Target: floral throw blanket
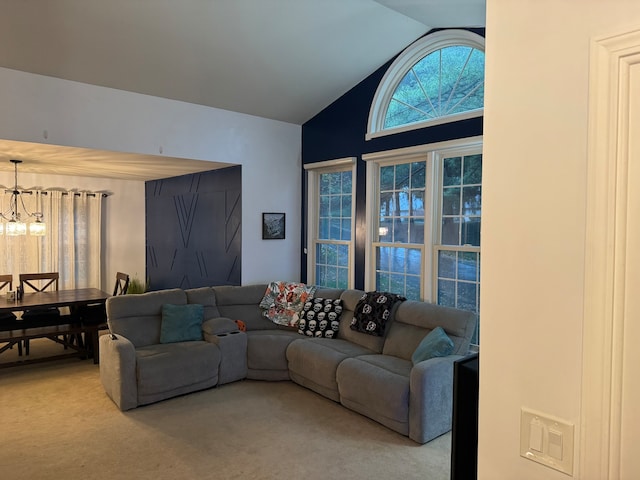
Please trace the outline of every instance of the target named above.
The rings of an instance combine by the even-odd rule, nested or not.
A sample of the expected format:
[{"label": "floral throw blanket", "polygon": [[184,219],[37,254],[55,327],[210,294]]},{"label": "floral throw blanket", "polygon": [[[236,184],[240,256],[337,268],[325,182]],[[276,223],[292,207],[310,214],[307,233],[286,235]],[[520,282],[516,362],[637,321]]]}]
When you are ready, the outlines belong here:
[{"label": "floral throw blanket", "polygon": [[293,327],[297,326],[300,319],[300,315],[306,302],[313,298],[316,288],[315,286],[309,286],[303,283],[296,283],[279,281],[269,283],[260,305],[263,310],[263,316],[269,319],[276,324],[289,326]]}]

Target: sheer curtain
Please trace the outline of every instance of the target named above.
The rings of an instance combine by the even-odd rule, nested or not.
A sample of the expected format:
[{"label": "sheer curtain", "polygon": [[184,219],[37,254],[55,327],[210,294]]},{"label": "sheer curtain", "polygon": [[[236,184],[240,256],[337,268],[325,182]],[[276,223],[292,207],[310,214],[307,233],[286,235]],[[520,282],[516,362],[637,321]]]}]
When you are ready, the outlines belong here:
[{"label": "sheer curtain", "polygon": [[[0,250],[6,253],[0,257],[0,273],[12,273],[16,283],[20,273],[32,273],[56,271],[60,272],[59,289],[93,287],[100,288],[101,270],[102,207],[103,198],[101,193],[62,191],[57,190],[41,191],[33,191],[20,195],[28,211],[42,211],[47,230],[46,236],[36,237],[29,235],[13,237],[0,235]],[[1,198],[2,211],[6,212],[12,192],[4,189]],[[23,214],[23,220],[29,224],[29,220]],[[18,211],[22,213],[20,198]]]}]

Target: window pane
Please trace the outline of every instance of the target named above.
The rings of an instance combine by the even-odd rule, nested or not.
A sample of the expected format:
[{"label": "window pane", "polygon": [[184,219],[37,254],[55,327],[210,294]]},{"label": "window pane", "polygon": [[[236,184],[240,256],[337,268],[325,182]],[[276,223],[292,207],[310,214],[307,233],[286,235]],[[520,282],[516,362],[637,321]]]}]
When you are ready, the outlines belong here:
[{"label": "window pane", "polygon": [[376,275],[376,290],[383,291],[390,291],[389,281],[390,279],[389,274],[385,272],[377,272]]},{"label": "window pane", "polygon": [[342,199],[341,216],[345,218],[351,218],[352,208],[352,199],[350,195],[344,195],[340,198]]},{"label": "window pane", "polygon": [[329,204],[330,197],[328,196],[321,196],[319,200],[319,215],[321,218],[324,217],[328,217],[329,215],[330,209]]},{"label": "window pane", "polygon": [[467,219],[463,219],[462,228],[462,239],[461,243],[464,245],[480,246],[480,242],[481,220],[479,217],[474,217]]},{"label": "window pane", "polygon": [[455,307],[455,302],[456,298],[455,293],[455,282],[446,280],[438,280],[438,304],[446,306]]},{"label": "window pane", "polygon": [[460,193],[461,189],[457,187],[449,187],[443,189],[443,194],[442,215],[460,215]]},{"label": "window pane", "polygon": [[465,156],[464,163],[464,184],[480,184],[482,177],[482,154],[478,154],[474,155]]},{"label": "window pane", "polygon": [[350,171],[344,171],[346,172],[342,172],[342,193],[351,195],[352,191],[352,172]]},{"label": "window pane", "polygon": [[395,189],[398,190],[408,189],[410,176],[409,174],[410,170],[410,164],[401,164],[396,166],[395,179]]},{"label": "window pane", "polygon": [[339,217],[341,213],[341,196],[331,196],[330,199],[330,209],[329,216],[332,217]]},{"label": "window pane", "polygon": [[343,267],[347,267],[348,265],[348,259],[349,247],[346,245],[339,245],[338,248],[338,257],[337,264]]},{"label": "window pane", "polygon": [[393,166],[385,166],[380,168],[380,191],[388,191],[393,190],[394,180],[394,170],[395,170]]},{"label": "window pane", "polygon": [[463,309],[465,310],[476,311],[476,307],[477,303],[476,298],[476,283],[471,283],[459,282],[458,286],[457,303],[457,308]]},{"label": "window pane", "polygon": [[380,220],[378,235],[379,233],[379,241],[384,242],[392,242],[393,224],[393,220],[390,218],[384,218]]},{"label": "window pane", "polygon": [[478,271],[478,264],[477,260],[478,254],[474,252],[459,252],[458,257],[458,279],[463,280],[475,281],[479,280]]},{"label": "window pane", "polygon": [[377,262],[378,270],[384,270],[388,271],[390,267],[390,247],[379,247],[375,250],[377,250]]},{"label": "window pane", "polygon": [[420,275],[422,270],[421,258],[421,254],[419,250],[415,249],[408,249],[407,260],[407,273],[413,275]]},{"label": "window pane", "polygon": [[406,280],[406,284],[405,297],[411,300],[420,300],[421,298],[420,276],[408,276]]},{"label": "window pane", "polygon": [[454,279],[456,270],[456,252],[448,251],[444,251],[442,250],[438,252],[438,276],[448,278]]},{"label": "window pane", "polygon": [[405,257],[406,249],[398,248],[393,249],[391,263],[391,272],[404,273],[405,267]]},{"label": "window pane", "polygon": [[410,243],[424,243],[424,220],[422,219],[416,220],[418,219],[410,219]]},{"label": "window pane", "polygon": [[336,195],[342,193],[342,174],[341,172],[337,172],[335,173],[331,173],[330,176],[330,193]]},{"label": "window pane", "polygon": [[316,284],[319,285],[326,285],[326,267],[322,265],[318,265],[317,267],[316,265]]},{"label": "window pane", "polygon": [[330,192],[330,179],[329,175],[325,174],[321,174],[319,177],[319,191],[320,195],[328,195]]},{"label": "window pane", "polygon": [[481,215],[481,187],[477,186],[471,187],[463,187],[463,215]]},{"label": "window pane", "polygon": [[403,219],[399,218],[395,218],[393,222],[393,243],[407,243],[408,237],[408,227],[409,225],[407,221],[403,223]]},{"label": "window pane", "polygon": [[458,218],[443,218],[442,223],[441,243],[444,245],[460,245],[460,224]]},{"label": "window pane", "polygon": [[319,223],[319,233],[318,235],[320,239],[329,239],[329,219],[327,218],[320,218]]},{"label": "window pane", "polygon": [[351,219],[343,219],[342,221],[342,225],[341,234],[342,236],[341,240],[351,240]]},{"label": "window pane", "polygon": [[329,239],[335,240],[339,240],[341,236],[341,221],[339,218],[335,219],[336,218],[332,218],[329,222],[330,226],[330,234]]},{"label": "window pane", "polygon": [[338,268],[338,273],[337,288],[340,288],[344,289],[348,288],[348,269],[346,268]]},{"label": "window pane", "polygon": [[420,188],[421,189],[425,188],[426,168],[426,162],[416,162],[411,164],[411,188],[414,189]]},{"label": "window pane", "polygon": [[423,217],[425,212],[424,211],[424,190],[412,190],[411,195],[411,216],[419,216]]},{"label": "window pane", "polygon": [[443,166],[443,186],[459,185],[461,177],[461,157],[453,157],[444,159]]}]

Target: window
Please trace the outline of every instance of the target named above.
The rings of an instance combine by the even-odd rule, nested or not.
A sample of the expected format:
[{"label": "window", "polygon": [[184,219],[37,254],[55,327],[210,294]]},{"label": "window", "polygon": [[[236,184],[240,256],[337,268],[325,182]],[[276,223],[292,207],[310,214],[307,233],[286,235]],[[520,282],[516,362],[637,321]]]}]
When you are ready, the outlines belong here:
[{"label": "window", "polygon": [[444,30],[423,37],[409,47],[393,62],[376,91],[370,112],[367,139],[417,128],[479,116],[483,114],[484,80],[484,40],[481,36],[465,30]]},{"label": "window", "polygon": [[354,210],[353,180],[355,176],[355,158],[348,158],[333,161],[304,165],[308,172],[308,220],[308,276],[316,285],[334,288],[352,288],[353,282],[352,254],[353,250]]},{"label": "window", "polygon": [[480,272],[480,239],[482,188],[482,152],[481,139],[477,137],[429,146],[414,147],[397,152],[383,152],[363,156],[368,163],[367,174],[368,247],[365,286],[365,290],[382,290],[401,294],[410,299],[429,301],[443,305],[479,312]]}]

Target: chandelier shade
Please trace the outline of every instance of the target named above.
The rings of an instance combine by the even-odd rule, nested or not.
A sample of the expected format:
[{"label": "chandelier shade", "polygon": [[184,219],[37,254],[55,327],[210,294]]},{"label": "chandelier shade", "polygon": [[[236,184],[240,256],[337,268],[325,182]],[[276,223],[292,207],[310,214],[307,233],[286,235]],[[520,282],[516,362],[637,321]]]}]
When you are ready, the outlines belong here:
[{"label": "chandelier shade", "polygon": [[0,235],[5,234],[8,236],[22,236],[27,234],[27,224],[21,219],[26,218],[34,219],[29,224],[28,233],[33,236],[44,236],[46,233],[46,226],[43,220],[43,215],[40,211],[31,213],[26,207],[21,193],[18,189],[17,171],[18,165],[23,161],[12,159],[9,161],[14,164],[15,180],[8,207],[5,211],[4,207],[0,213],[0,217],[7,221],[4,224],[0,223]]}]

